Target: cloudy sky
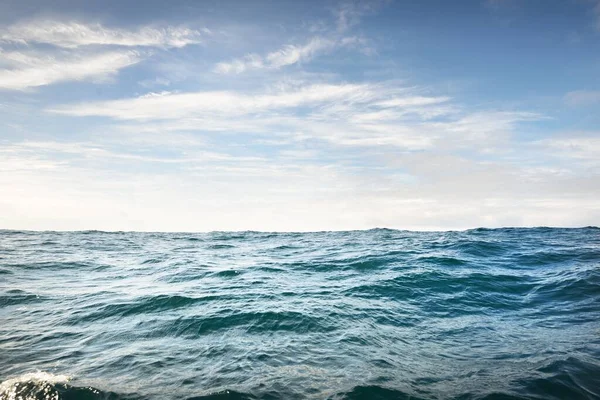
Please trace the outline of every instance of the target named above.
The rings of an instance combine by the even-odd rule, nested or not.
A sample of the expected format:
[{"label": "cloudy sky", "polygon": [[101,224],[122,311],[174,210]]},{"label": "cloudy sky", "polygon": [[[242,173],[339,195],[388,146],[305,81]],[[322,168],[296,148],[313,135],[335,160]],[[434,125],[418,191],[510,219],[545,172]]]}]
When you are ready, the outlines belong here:
[{"label": "cloudy sky", "polygon": [[377,227],[426,230],[510,226],[600,226],[600,2],[592,0],[354,1],[150,1],[5,0],[0,3],[0,229],[194,231],[227,230],[297,231],[363,229]]}]

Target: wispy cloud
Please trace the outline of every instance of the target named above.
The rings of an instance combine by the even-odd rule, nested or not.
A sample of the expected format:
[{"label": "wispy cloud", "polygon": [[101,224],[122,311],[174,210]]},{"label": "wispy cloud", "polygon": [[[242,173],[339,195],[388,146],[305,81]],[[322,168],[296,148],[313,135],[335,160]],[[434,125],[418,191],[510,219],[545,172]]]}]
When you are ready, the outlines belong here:
[{"label": "wispy cloud", "polygon": [[387,0],[367,0],[363,1],[346,1],[341,3],[338,7],[333,10],[336,21],[336,27],[339,32],[344,32],[356,25],[360,22],[361,18],[378,10],[383,5],[390,2]]},{"label": "wispy cloud", "polygon": [[13,90],[22,90],[67,81],[77,81],[93,79],[105,79],[115,74],[121,69],[139,63],[142,58],[140,52],[130,51],[106,51],[87,55],[59,54],[55,55],[33,52],[24,52],[0,53],[0,60],[12,65],[13,69],[0,69],[0,89]]},{"label": "wispy cloud", "polygon": [[166,92],[119,100],[65,105],[48,109],[50,113],[74,116],[102,116],[125,122],[120,129],[133,132],[224,132],[230,135],[242,133],[257,135],[267,140],[275,139],[288,143],[316,140],[340,146],[380,148],[393,147],[410,151],[438,148],[447,150],[468,148],[481,152],[499,151],[499,144],[507,140],[518,123],[545,118],[539,114],[524,112],[477,111],[465,112],[447,96],[427,96],[418,88],[406,88],[390,82],[379,84],[318,84],[269,88],[253,93],[246,93],[231,91],[178,93]]},{"label": "wispy cloud", "polygon": [[133,132],[223,132],[229,134],[247,133],[269,139],[278,138],[293,142],[318,140],[339,146],[361,146],[365,147],[394,146],[408,150],[417,150],[431,147],[437,135],[421,125],[427,120],[453,111],[448,97],[429,97],[395,85],[351,84],[322,84],[306,85],[284,85],[252,93],[244,93],[231,91],[178,93],[167,92],[155,93],[128,99],[80,104],[71,104],[47,109],[51,113],[74,116],[102,116],[126,122],[120,129]]},{"label": "wispy cloud", "polygon": [[[599,146],[593,110],[600,100],[589,74],[576,81],[592,83],[568,94],[555,85],[546,85],[548,96],[561,99],[566,110],[550,109],[528,97],[521,78],[528,76],[536,88],[542,78],[531,75],[499,77],[462,57],[458,68],[440,69],[432,63],[456,45],[456,20],[443,17],[452,7],[409,4],[392,10],[401,22],[396,26],[374,16],[387,1],[343,1],[335,7],[314,8],[279,21],[280,14],[261,16],[216,9],[214,14],[194,13],[197,8],[186,8],[186,15],[157,14],[153,6],[135,20],[156,21],[134,26],[128,15],[99,15],[82,7],[77,20],[62,16],[58,9],[53,17],[10,22],[0,27],[0,187],[7,187],[0,199],[0,226],[20,228],[196,230],[219,229],[301,230],[367,228],[381,226],[420,229],[453,229],[484,225],[573,225],[600,221]],[[471,8],[474,16],[489,24],[489,6],[496,16],[521,6],[514,0],[480,0],[482,7]],[[586,75],[595,65],[585,32],[572,25],[583,40],[571,48]],[[470,56],[493,57],[480,46],[486,32],[472,26],[474,35],[461,37],[460,47]],[[510,47],[511,35],[497,35],[509,58],[520,59],[532,69],[538,66],[518,48]],[[593,6],[600,17],[600,2],[592,0],[577,5],[582,12],[570,13],[565,25],[587,12],[582,24],[589,27]],[[553,46],[540,49],[536,61],[553,63]],[[93,82],[95,91],[86,86],[42,87],[65,82]],[[204,45],[221,37],[230,39],[218,50]],[[440,47],[422,45],[439,39],[438,31],[449,32]],[[192,21],[207,20],[211,14],[214,34]],[[557,132],[574,120],[581,132]],[[523,7],[522,17],[538,18],[531,7]],[[556,78],[558,69],[548,67],[548,76]],[[441,24],[431,29],[431,17]],[[121,21],[116,26],[97,21]],[[469,83],[463,83],[464,72],[468,71]],[[377,45],[380,53],[366,53]],[[501,98],[493,97],[501,84]],[[535,113],[517,105],[528,104]],[[506,24],[495,25],[499,33]]]},{"label": "wispy cloud", "polygon": [[424,106],[446,102],[450,100],[450,98],[446,96],[438,97],[412,96],[407,97],[397,97],[377,103],[380,106],[386,108],[405,107],[420,106]]},{"label": "wispy cloud", "polygon": [[367,41],[363,36],[349,35],[347,31],[353,26],[357,24],[362,16],[373,12],[386,1],[377,1],[349,2],[342,3],[333,10],[335,18],[336,29],[322,22],[317,26],[311,25],[308,30],[312,32],[319,31],[322,36],[314,36],[303,44],[287,44],[276,50],[263,55],[252,53],[248,54],[243,57],[217,63],[212,71],[221,74],[239,74],[246,71],[263,69],[274,70],[287,66],[310,61],[318,55],[330,53],[337,49],[343,48],[352,49],[358,49],[365,54],[371,54],[375,51],[369,46]]},{"label": "wispy cloud", "polygon": [[[0,164],[0,169],[26,170],[56,168],[70,164],[75,160],[80,161],[84,160],[91,161],[114,161],[118,160],[148,163],[173,164],[198,164],[232,162],[239,162],[262,161],[260,157],[234,157],[228,154],[211,151],[195,146],[187,146],[185,152],[178,152],[168,157],[146,154],[130,146],[122,146],[116,149],[109,142],[97,143],[90,142],[42,141],[26,141],[3,147],[0,151],[1,154],[15,158],[26,156],[30,159],[39,161],[32,165],[25,163],[18,165],[7,156],[8,162]],[[56,163],[52,163],[57,153],[68,157]]]},{"label": "wispy cloud", "polygon": [[[27,142],[10,147],[1,149],[0,169],[10,173],[0,174],[0,183],[14,188],[0,199],[1,206],[9,206],[13,213],[2,215],[4,226],[17,226],[13,216],[34,218],[39,229],[77,229],[208,230],[241,230],[246,229],[281,230],[353,229],[359,229],[385,225],[413,229],[461,229],[483,224],[490,226],[515,225],[582,225],[590,216],[599,217],[597,178],[593,176],[583,179],[557,169],[523,167],[519,165],[469,160],[456,155],[420,152],[411,154],[385,153],[375,168],[347,166],[341,163],[306,164],[302,160],[313,155],[309,151],[286,154],[276,164],[271,160],[217,155],[173,157],[142,156],[119,149],[118,153],[99,145],[78,143]],[[149,162],[162,164],[161,173],[147,173],[140,167],[129,173],[111,169],[74,166],[71,158],[59,162],[50,155],[56,151],[97,162],[106,159],[111,166],[120,161],[129,166]],[[60,219],[60,225],[43,219],[54,212],[69,217]],[[155,210],[161,210],[148,226],[143,224]],[[285,221],[272,217],[281,213],[287,216]],[[170,166],[183,167],[169,173]]]},{"label": "wispy cloud", "polygon": [[[52,20],[33,20],[17,23],[0,30],[0,41],[12,47],[12,51],[0,51],[0,77],[0,89],[9,90],[23,90],[68,81],[97,80],[113,76],[121,69],[138,63],[152,54],[152,50],[184,46],[201,42],[201,37],[211,33],[207,29],[193,30],[182,27],[142,27],[136,30],[109,28],[97,23],[63,22]],[[135,49],[126,49],[122,47],[135,47]]]},{"label": "wispy cloud", "polygon": [[264,56],[253,53],[241,58],[219,63],[214,67],[214,72],[222,74],[236,73],[237,74],[254,69],[278,69],[286,66],[308,61],[320,53],[325,53],[340,47],[350,47],[361,43],[362,39],[355,37],[347,37],[339,39],[331,39],[319,37],[314,37],[306,43],[302,45],[287,45]]},{"label": "wispy cloud", "polygon": [[308,105],[314,106],[326,102],[336,101],[343,102],[359,102],[367,100],[377,95],[369,85],[351,84],[334,85],[330,84],[315,84],[294,89],[250,94],[231,91],[217,91],[178,93],[169,92],[151,93],[140,97],[121,100],[55,107],[47,111],[65,115],[88,116],[103,116],[126,120],[141,120],[174,119],[189,117],[245,115],[260,112],[287,109]]},{"label": "wispy cloud", "polygon": [[128,30],[106,27],[98,23],[65,22],[50,20],[34,20],[15,24],[0,31],[0,41],[24,44],[37,43],[51,44],[58,47],[69,48],[92,45],[135,46],[168,47],[183,47],[187,45],[201,43],[202,37],[210,34],[209,29],[195,30],[183,27],[167,27],[163,28],[149,27],[142,27],[136,30]]}]

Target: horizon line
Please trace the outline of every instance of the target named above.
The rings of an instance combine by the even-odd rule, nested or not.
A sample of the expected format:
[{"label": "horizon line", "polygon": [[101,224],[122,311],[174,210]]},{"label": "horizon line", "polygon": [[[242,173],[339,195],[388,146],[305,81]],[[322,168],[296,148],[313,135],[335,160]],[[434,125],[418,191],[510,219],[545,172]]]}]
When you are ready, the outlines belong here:
[{"label": "horizon line", "polygon": [[249,233],[272,234],[299,234],[322,233],[339,233],[362,232],[381,230],[421,233],[450,232],[463,232],[481,230],[493,230],[520,229],[524,230],[541,229],[600,229],[600,226],[590,225],[583,226],[519,226],[485,227],[484,226],[462,229],[435,229],[429,230],[407,229],[383,227],[377,227],[361,229],[333,230],[317,230],[295,231],[281,231],[277,230],[271,231],[251,230],[219,230],[197,231],[170,231],[150,230],[146,231],[130,230],[112,230],[90,229],[71,230],[25,229],[12,229],[0,228],[0,232],[16,232],[39,233],[105,233],[109,234],[128,233],[163,234],[202,234],[225,233]]}]

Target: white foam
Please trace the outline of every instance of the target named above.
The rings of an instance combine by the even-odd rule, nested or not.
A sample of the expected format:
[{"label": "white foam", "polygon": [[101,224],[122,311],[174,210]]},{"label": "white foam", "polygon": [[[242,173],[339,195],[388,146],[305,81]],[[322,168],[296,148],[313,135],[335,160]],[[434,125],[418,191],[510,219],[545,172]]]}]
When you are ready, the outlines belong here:
[{"label": "white foam", "polygon": [[66,375],[55,375],[47,372],[37,371],[38,372],[27,373],[17,377],[8,379],[1,383],[0,384],[0,395],[10,395],[10,393],[14,388],[15,385],[19,383],[24,383],[31,382],[37,384],[48,384],[65,383],[71,380],[71,377]]}]

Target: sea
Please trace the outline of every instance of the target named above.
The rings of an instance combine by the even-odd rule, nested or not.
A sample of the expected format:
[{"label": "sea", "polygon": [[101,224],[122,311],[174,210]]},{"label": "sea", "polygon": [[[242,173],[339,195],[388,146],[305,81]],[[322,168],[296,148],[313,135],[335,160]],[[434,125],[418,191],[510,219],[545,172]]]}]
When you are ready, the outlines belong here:
[{"label": "sea", "polygon": [[184,233],[0,231],[0,400],[13,399],[417,399],[600,399],[600,229],[593,227],[566,229],[540,227],[434,232],[376,229],[361,231],[297,233],[233,232]]}]

